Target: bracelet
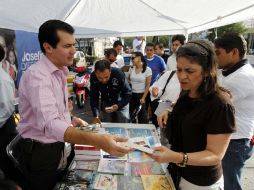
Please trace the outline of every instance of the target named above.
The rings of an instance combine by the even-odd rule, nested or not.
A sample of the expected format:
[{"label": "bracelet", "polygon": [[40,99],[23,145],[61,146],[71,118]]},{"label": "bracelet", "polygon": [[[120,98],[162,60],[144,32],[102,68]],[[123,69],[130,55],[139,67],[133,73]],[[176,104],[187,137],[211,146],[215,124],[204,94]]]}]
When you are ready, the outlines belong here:
[{"label": "bracelet", "polygon": [[180,167],[186,167],[188,161],[188,157],[187,153],[183,153],[183,159],[181,163],[179,163],[175,164]]}]

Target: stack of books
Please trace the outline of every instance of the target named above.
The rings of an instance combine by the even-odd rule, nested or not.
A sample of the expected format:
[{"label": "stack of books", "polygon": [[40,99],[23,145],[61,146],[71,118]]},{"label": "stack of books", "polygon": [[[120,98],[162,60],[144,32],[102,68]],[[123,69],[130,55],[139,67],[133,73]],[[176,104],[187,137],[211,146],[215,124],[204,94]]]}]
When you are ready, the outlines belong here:
[{"label": "stack of books", "polygon": [[76,160],[99,160],[101,158],[101,154],[100,149],[97,148],[93,146],[85,145],[78,145],[78,144],[74,146],[75,157],[73,158]]}]

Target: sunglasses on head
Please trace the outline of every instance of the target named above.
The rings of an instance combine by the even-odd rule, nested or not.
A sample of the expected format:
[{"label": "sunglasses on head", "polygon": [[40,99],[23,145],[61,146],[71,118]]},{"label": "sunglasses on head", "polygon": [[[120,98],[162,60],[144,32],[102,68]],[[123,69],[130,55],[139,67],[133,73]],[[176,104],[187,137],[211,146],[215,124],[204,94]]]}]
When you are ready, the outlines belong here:
[{"label": "sunglasses on head", "polygon": [[193,44],[186,44],[178,48],[177,52],[176,53],[177,56],[181,56],[186,55],[191,57],[200,56],[208,56],[209,54],[207,50],[199,47],[196,46],[198,45],[191,43]]},{"label": "sunglasses on head", "polygon": [[73,101],[73,96],[69,96],[71,97],[68,97],[68,101]]},{"label": "sunglasses on head", "polygon": [[132,56],[131,58],[132,60],[136,58],[138,56]]}]

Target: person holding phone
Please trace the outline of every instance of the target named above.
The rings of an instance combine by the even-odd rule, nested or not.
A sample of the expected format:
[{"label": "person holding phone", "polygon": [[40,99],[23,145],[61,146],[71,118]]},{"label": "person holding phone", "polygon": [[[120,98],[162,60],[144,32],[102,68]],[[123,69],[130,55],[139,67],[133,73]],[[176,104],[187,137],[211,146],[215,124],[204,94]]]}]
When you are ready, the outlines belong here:
[{"label": "person holding phone", "polygon": [[90,103],[94,118],[93,123],[101,123],[101,119],[104,122],[125,123],[129,121],[129,104],[131,97],[131,89],[129,85],[123,72],[119,69],[110,67],[110,62],[106,60],[100,60],[95,63],[95,69],[91,76],[90,80],[91,86],[90,88],[91,92],[90,99]]}]

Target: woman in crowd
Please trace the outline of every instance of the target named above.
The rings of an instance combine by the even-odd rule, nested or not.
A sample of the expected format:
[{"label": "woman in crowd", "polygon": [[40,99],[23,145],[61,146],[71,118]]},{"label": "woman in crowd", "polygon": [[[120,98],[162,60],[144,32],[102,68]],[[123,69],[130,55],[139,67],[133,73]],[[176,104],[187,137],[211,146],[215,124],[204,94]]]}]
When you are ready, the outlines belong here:
[{"label": "woman in crowd", "polygon": [[8,60],[10,64],[9,69],[9,73],[10,75],[13,79],[15,82],[17,75],[17,67],[18,69],[16,54],[15,56],[15,52],[12,48],[8,50],[7,55],[7,60]]},{"label": "woman in crowd", "polygon": [[147,66],[146,62],[142,53],[140,52],[134,52],[132,55],[132,62],[134,66],[133,68],[129,70],[129,76],[128,78],[129,82],[132,86],[132,96],[130,104],[130,108],[129,111],[131,116],[135,110],[136,109],[138,109],[138,105],[142,104],[142,107],[138,115],[138,123],[148,123],[148,118],[146,110],[145,100],[147,95],[148,94],[151,81],[152,73],[151,69]]},{"label": "woman in crowd", "polygon": [[[172,145],[171,150],[165,147],[161,147],[155,148],[156,152],[152,156],[157,162],[169,162],[168,169],[172,176],[174,182],[177,189],[207,190],[214,189],[224,189],[221,161],[227,148],[231,135],[235,130],[234,110],[230,100],[230,93],[218,85],[216,73],[216,65],[214,59],[214,51],[209,42],[200,40],[189,42],[178,49],[176,54],[177,60],[177,74],[182,90],[181,94],[170,115],[167,130],[168,137]],[[158,119],[159,126],[165,124],[168,118],[168,113],[164,112]]]}]

